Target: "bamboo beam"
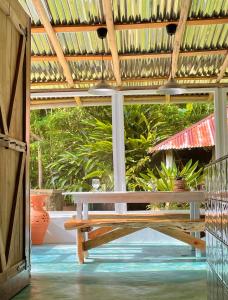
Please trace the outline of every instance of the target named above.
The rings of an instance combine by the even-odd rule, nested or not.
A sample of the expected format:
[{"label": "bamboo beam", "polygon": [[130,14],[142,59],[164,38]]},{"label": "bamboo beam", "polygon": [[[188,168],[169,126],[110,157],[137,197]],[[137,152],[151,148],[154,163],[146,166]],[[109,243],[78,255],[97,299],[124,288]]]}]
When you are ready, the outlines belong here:
[{"label": "bamboo beam", "polygon": [[[152,52],[154,53],[133,53],[119,54],[119,60],[145,59],[167,58],[171,57],[172,53],[169,52],[165,53],[156,53]],[[212,55],[226,55],[227,53],[227,49],[216,49],[214,50],[210,49],[206,49],[204,50],[182,51],[180,51],[179,56],[182,57],[203,56]],[[91,60],[93,61],[95,60],[100,61],[103,57],[99,54],[89,54],[87,55],[65,55],[66,62],[67,61],[87,61]],[[33,62],[44,61],[58,61],[58,57],[55,55],[32,55],[31,57],[31,61]],[[112,60],[112,56],[108,54],[106,54],[103,59],[108,61]]]},{"label": "bamboo beam", "polygon": [[[61,107],[75,107],[75,101],[72,97],[70,98],[47,99],[31,100],[30,104],[32,109],[42,108]],[[136,104],[134,103],[143,104],[150,103],[152,104],[165,103],[165,95],[152,95],[148,96],[142,95],[144,96],[124,96],[124,105],[131,104]],[[170,103],[179,103],[200,102],[200,103],[212,101],[214,100],[207,94],[203,95],[183,95],[182,97],[178,96],[170,96]],[[82,97],[81,100],[81,106],[102,105],[111,105],[111,97]]]},{"label": "bamboo beam", "polygon": [[111,0],[102,0],[103,6],[106,22],[108,33],[108,37],[109,45],[112,57],[113,68],[113,72],[118,86],[122,85],[121,84],[121,76],[119,60],[117,46],[115,33],[113,17],[112,11],[113,11]]},{"label": "bamboo beam", "polygon": [[220,66],[220,71],[218,76],[216,82],[220,82],[220,80],[224,77],[226,70],[228,67],[228,50],[227,53],[223,63],[221,67]]},{"label": "bamboo beam", "polygon": [[185,31],[186,23],[189,11],[191,4],[191,0],[181,0],[180,5],[181,9],[180,13],[180,17],[177,28],[176,34],[175,34],[173,47],[172,60],[171,72],[170,76],[173,78],[175,77],[177,69],[178,59],[180,51],[181,43],[184,32]]},{"label": "bamboo beam", "polygon": [[69,85],[73,85],[73,80],[69,65],[68,64],[64,56],[63,51],[60,44],[58,40],[55,32],[51,25],[45,10],[41,1],[42,0],[32,0],[36,10],[48,36],[58,58],[58,60],[63,69],[64,74]]},{"label": "bamboo beam", "polygon": [[[165,27],[169,24],[173,23],[178,24],[178,19],[173,21],[150,22],[133,23],[127,24],[114,24],[115,30],[130,30],[135,29],[156,28],[161,28]],[[102,27],[106,27],[106,25],[104,24],[100,24],[96,25],[53,25],[53,28],[56,33],[63,32],[61,33],[68,32],[82,32],[95,31],[99,28]],[[199,18],[187,20],[186,24],[189,26],[198,25],[228,24],[228,17],[220,17],[218,18]],[[44,27],[42,26],[33,25],[31,29],[32,33],[44,33],[46,32]]]}]

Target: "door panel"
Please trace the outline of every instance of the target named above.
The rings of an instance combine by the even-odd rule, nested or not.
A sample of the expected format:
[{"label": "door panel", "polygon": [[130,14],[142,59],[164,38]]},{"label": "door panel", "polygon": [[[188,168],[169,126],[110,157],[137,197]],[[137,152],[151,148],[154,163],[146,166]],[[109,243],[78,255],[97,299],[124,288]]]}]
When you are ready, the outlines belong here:
[{"label": "door panel", "polygon": [[30,237],[29,204],[29,167],[28,163],[29,151],[29,109],[30,77],[30,19],[16,0],[1,0],[0,3],[0,299],[9,299],[21,289],[29,283],[30,269]]}]

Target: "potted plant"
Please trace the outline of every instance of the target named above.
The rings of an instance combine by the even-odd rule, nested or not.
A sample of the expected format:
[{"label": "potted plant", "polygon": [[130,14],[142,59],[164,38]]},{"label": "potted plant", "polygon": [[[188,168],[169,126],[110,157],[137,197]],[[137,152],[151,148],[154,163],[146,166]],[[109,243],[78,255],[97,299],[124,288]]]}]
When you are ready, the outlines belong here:
[{"label": "potted plant", "polygon": [[189,190],[189,188],[186,181],[184,177],[180,176],[176,176],[175,180],[174,178],[173,187],[173,191],[176,192],[180,192]]}]

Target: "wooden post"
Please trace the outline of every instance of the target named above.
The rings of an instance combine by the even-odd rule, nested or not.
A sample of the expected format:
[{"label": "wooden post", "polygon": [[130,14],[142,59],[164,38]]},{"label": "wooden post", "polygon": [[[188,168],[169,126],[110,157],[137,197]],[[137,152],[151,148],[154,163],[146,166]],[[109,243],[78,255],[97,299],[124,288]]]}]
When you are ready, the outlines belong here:
[{"label": "wooden post", "polygon": [[171,150],[167,150],[165,151],[166,159],[166,166],[167,168],[171,168],[173,164],[173,151]]},{"label": "wooden post", "polygon": [[227,93],[226,89],[217,88],[214,94],[214,104],[215,110],[214,114],[215,124],[215,158],[218,159],[227,154],[228,150],[228,138],[227,117],[227,110],[226,93]]}]

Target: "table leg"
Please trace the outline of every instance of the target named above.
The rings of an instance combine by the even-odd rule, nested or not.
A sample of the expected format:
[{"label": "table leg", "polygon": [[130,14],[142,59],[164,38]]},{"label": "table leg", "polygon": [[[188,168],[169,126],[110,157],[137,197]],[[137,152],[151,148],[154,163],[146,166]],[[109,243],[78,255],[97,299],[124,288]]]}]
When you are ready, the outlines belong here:
[{"label": "table leg", "polygon": [[[88,220],[88,205],[87,203],[83,203],[83,218],[84,220]],[[85,232],[84,235],[84,240],[87,241],[88,239],[88,232]],[[89,254],[89,253],[88,251],[84,251],[84,257],[87,258],[88,258]]]},{"label": "table leg", "polygon": [[[190,220],[198,220],[200,217],[200,203],[196,202],[190,202]],[[197,257],[201,256],[201,252],[197,249],[193,248],[191,249],[195,251],[195,256]],[[193,236],[197,238],[200,238],[200,232],[193,232],[192,235]]]}]

